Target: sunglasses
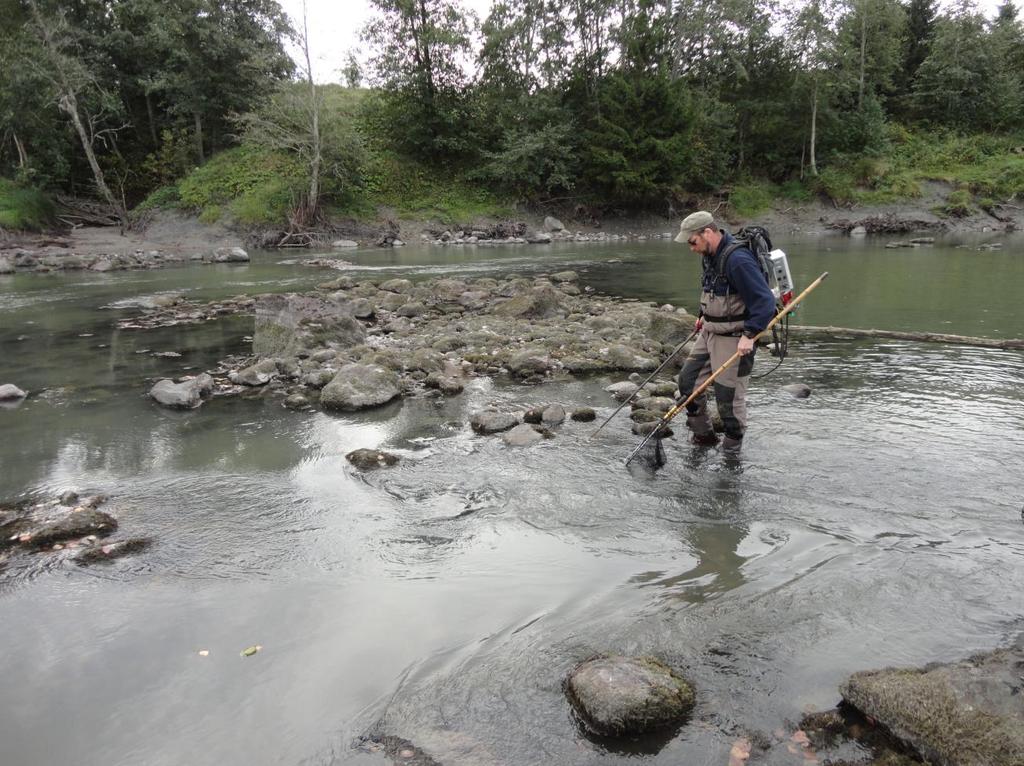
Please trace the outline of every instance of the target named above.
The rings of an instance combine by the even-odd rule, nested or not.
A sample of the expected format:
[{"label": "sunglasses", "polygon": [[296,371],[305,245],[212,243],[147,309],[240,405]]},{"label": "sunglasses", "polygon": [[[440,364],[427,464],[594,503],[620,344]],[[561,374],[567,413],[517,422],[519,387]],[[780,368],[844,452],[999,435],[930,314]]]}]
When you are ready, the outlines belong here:
[{"label": "sunglasses", "polygon": [[694,247],[696,244],[698,240],[701,235],[698,234],[697,236],[689,238],[687,241],[690,247]]}]

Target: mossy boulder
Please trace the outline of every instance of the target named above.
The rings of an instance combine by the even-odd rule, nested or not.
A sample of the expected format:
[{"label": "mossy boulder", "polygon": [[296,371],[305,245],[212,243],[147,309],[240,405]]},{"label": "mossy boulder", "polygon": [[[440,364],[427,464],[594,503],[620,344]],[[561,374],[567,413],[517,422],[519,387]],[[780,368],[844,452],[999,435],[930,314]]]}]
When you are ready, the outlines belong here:
[{"label": "mossy boulder", "polygon": [[1024,681],[1021,674],[1024,667],[1024,641],[1023,637],[1013,648],[998,650],[953,663],[932,665],[913,669],[892,668],[855,673],[839,689],[847,703],[876,721],[893,735],[920,754],[927,762],[941,766],[1019,766],[1024,763]]},{"label": "mossy boulder", "polygon": [[330,410],[353,411],[382,405],[399,396],[398,376],[393,372],[382,367],[352,363],[343,366],[329,383],[322,389],[320,400],[322,408]]},{"label": "mossy boulder", "polygon": [[571,672],[566,684],[566,693],[580,719],[593,733],[604,736],[633,736],[683,723],[695,704],[695,693],[690,684],[664,663],[652,657],[607,656],[592,658],[582,663]]}]

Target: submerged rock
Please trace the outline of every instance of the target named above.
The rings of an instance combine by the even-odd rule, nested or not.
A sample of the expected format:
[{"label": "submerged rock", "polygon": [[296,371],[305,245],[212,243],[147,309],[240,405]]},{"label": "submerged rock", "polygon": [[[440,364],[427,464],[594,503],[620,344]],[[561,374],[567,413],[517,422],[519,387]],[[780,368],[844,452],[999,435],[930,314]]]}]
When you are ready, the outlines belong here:
[{"label": "submerged rock", "polygon": [[106,536],[114,532],[117,528],[117,521],[107,513],[89,508],[83,508],[74,511],[55,521],[46,524],[31,532],[31,538],[27,543],[34,547],[43,548],[72,539],[85,537],[89,535]]},{"label": "submerged rock", "polygon": [[502,439],[504,443],[510,446],[529,446],[541,441],[546,438],[551,438],[552,434],[547,429],[539,428],[528,423],[524,423],[516,426],[502,435]]},{"label": "submerged rock", "polygon": [[811,393],[811,388],[807,385],[803,383],[794,383],[783,386],[782,390],[787,392],[800,399],[809,397]]},{"label": "submerged rock", "polygon": [[131,538],[122,540],[109,541],[82,549],[74,558],[75,562],[82,565],[87,565],[111,562],[122,557],[145,550],[152,545],[152,540],[148,538]]},{"label": "submerged rock", "polygon": [[690,684],[666,665],[653,657],[635,657],[611,656],[591,659],[582,663],[571,672],[566,685],[567,696],[583,723],[594,733],[605,736],[621,736],[636,735],[681,724],[695,703],[695,694]]},{"label": "submerged rock", "polygon": [[264,385],[278,375],[277,365],[273,359],[264,359],[257,363],[239,371],[233,371],[229,373],[228,378],[232,383],[253,387]]},{"label": "submerged rock", "polygon": [[361,448],[351,452],[346,455],[346,459],[357,468],[364,470],[370,470],[394,465],[398,463],[400,458],[393,454],[378,450],[366,448]]},{"label": "submerged rock", "polygon": [[287,294],[262,296],[256,302],[256,315],[252,349],[256,355],[265,357],[294,356],[304,349],[312,349],[329,343],[334,348],[347,348],[363,343],[366,337],[365,329],[352,313],[352,306],[346,302],[339,303],[316,295]]}]

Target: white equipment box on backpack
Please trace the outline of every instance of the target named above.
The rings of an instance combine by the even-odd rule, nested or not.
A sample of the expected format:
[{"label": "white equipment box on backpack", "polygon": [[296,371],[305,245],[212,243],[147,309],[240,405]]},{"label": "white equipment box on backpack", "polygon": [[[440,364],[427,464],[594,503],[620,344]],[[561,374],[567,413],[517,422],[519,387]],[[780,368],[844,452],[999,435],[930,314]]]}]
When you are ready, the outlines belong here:
[{"label": "white equipment box on backpack", "polygon": [[780,301],[782,306],[788,305],[794,299],[794,285],[786,254],[780,249],[770,250],[769,257],[772,274],[775,284],[771,286],[777,301]]}]

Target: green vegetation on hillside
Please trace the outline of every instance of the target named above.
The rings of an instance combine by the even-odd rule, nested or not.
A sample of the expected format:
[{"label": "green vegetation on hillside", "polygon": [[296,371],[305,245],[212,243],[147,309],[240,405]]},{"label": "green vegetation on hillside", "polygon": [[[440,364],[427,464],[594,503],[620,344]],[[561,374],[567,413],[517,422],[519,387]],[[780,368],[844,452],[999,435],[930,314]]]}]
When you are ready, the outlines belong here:
[{"label": "green vegetation on hillside", "polygon": [[[371,0],[375,14],[364,31],[366,60],[345,65],[346,86],[316,84],[303,43],[275,0],[82,0],[71,6],[51,0],[0,0],[0,174],[39,186],[77,194],[97,190],[113,207],[172,205],[241,224],[315,225],[325,214],[366,217],[384,213],[455,221],[507,212],[517,203],[612,210],[677,210],[696,194],[726,191],[735,213],[749,215],[781,201],[801,202],[820,195],[842,203],[884,203],[921,194],[932,179],[951,183],[955,190],[942,209],[952,216],[1021,194],[1024,159],[1024,29],[1014,2],[1003,0],[991,19],[976,0],[816,0],[706,0],[697,7],[658,0],[511,0],[494,4],[480,24],[459,0]],[[297,66],[284,53],[288,39],[300,46]],[[364,66],[376,88],[360,89]]]},{"label": "green vegetation on hillside", "polygon": [[14,230],[40,230],[52,224],[54,220],[54,204],[47,195],[35,188],[27,187],[5,179],[0,178],[0,228]]}]

